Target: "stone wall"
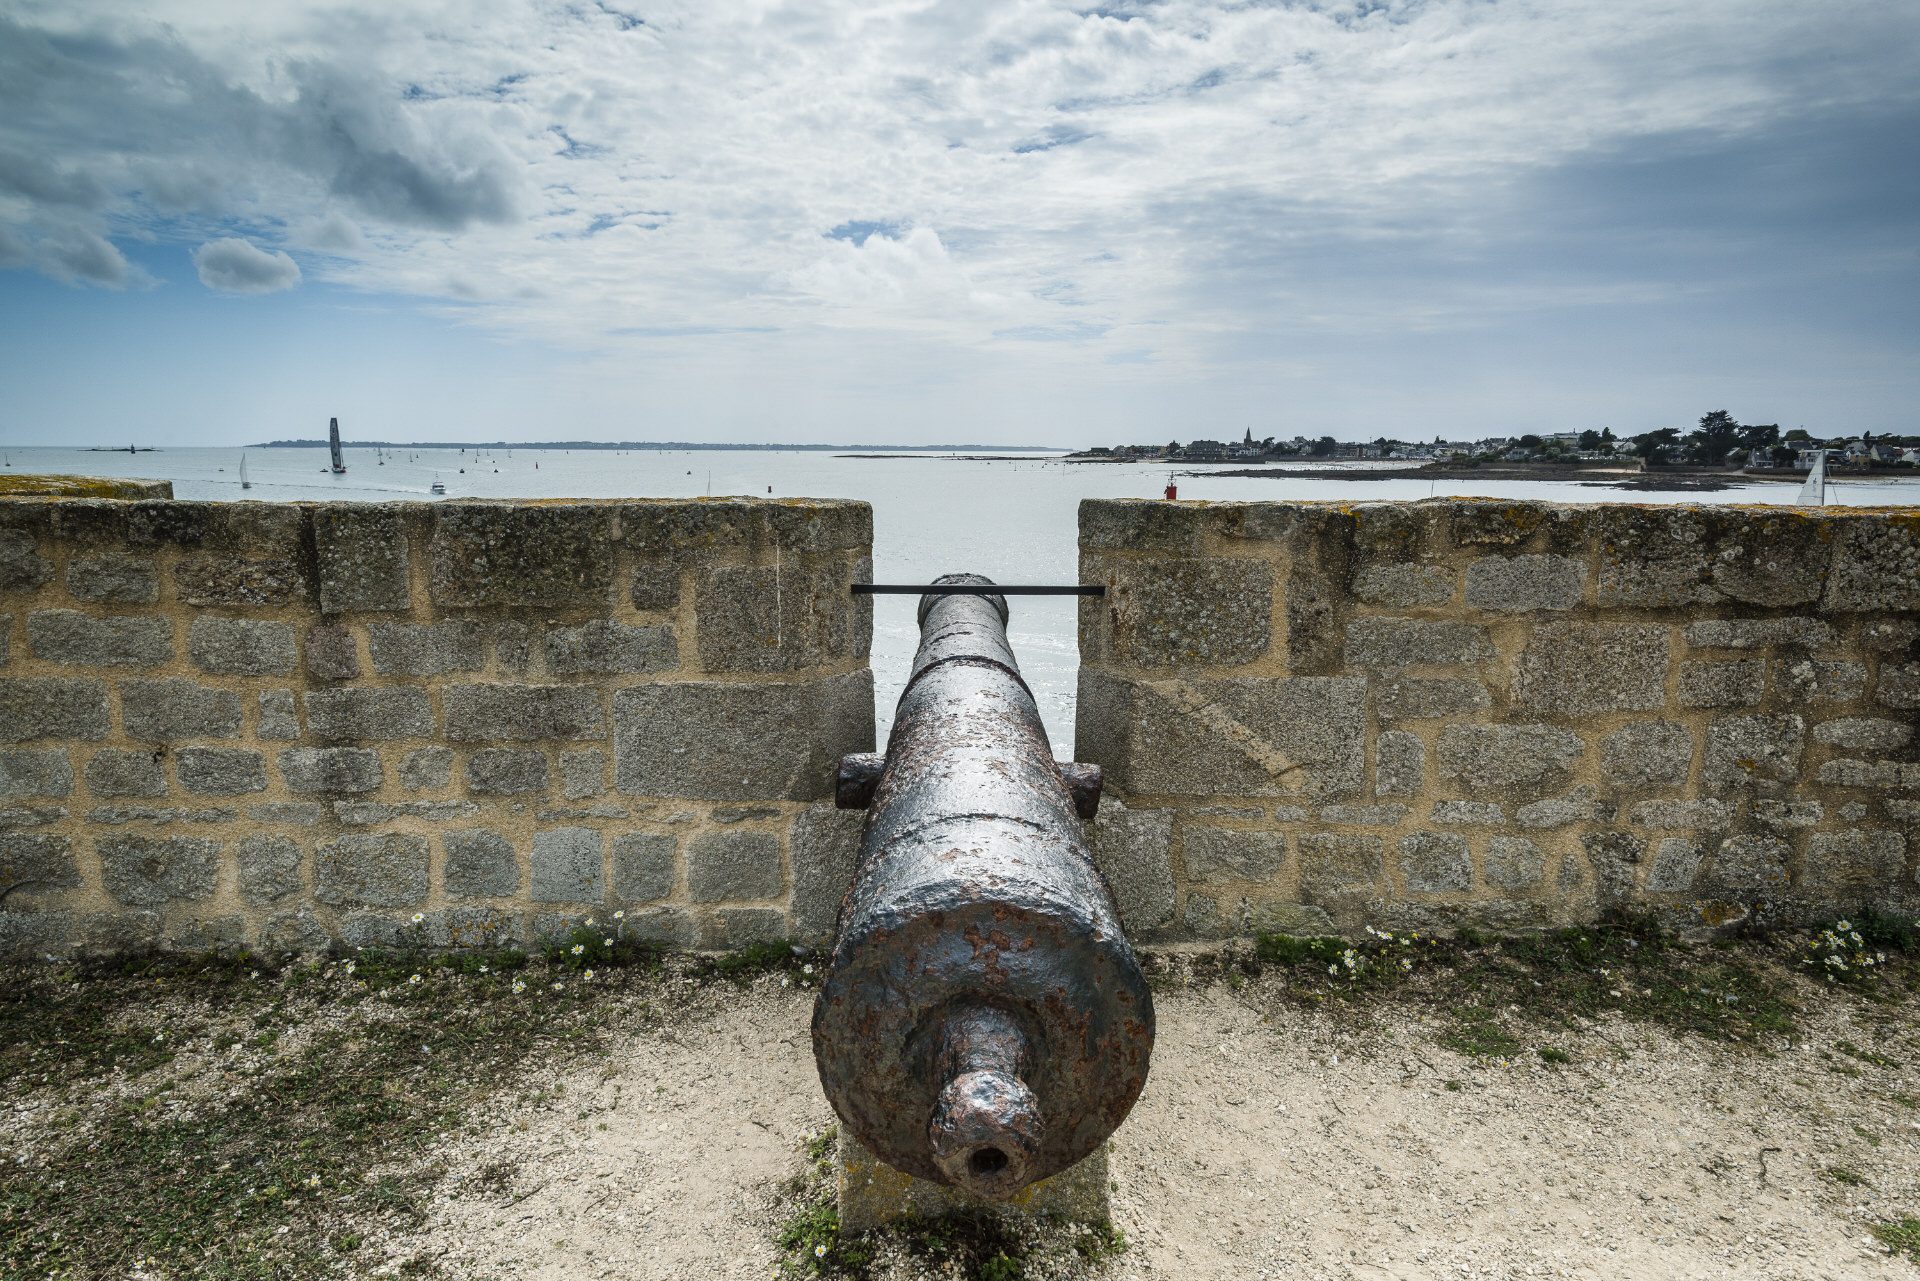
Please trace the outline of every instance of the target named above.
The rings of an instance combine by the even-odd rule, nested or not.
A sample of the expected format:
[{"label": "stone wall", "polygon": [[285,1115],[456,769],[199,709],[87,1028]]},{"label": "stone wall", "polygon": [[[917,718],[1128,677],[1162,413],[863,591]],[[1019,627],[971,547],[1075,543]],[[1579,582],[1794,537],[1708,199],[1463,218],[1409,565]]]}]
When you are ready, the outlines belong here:
[{"label": "stone wall", "polygon": [[865,503],[737,500],[356,505],[0,500],[0,950],[251,944],[269,949],[390,942],[417,928],[435,943],[482,944],[528,939],[622,909],[628,936],[703,948],[827,934],[850,868],[858,819],[831,809],[832,765],[842,752],[872,749],[871,612],[848,586],[870,576],[871,514]]},{"label": "stone wall", "polygon": [[1089,500],[1080,507],[1082,581],[1106,584],[1107,597],[1083,601],[1076,758],[1105,766],[1108,800],[1096,825],[1099,854],[1136,939],[1462,924],[1507,928],[1585,921],[1613,908],[1649,912],[1686,925],[1822,918],[1870,907],[1920,911],[1920,757],[1912,733],[1920,698],[1920,510],[1585,506],[1456,499],[1403,504],[1211,504]]}]

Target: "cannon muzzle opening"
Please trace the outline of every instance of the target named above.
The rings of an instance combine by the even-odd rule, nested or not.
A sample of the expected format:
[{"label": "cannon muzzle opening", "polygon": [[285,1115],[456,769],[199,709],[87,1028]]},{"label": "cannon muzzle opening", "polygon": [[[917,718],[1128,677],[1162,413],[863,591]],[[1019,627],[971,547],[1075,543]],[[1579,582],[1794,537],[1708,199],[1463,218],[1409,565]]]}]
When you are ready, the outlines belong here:
[{"label": "cannon muzzle opening", "polygon": [[[869,809],[853,885],[842,905],[838,938],[814,1011],[813,1040],[823,1088],[850,1137],[895,1169],[991,1199],[1004,1199],[1090,1155],[1122,1122],[1145,1082],[1153,1041],[1152,997],[1119,922],[1110,890],[1093,864],[1083,825],[1098,802],[1098,768],[1056,765],[1040,716],[1007,642],[1005,599],[997,595],[926,595],[920,603],[921,642],[885,754],[846,758],[835,783],[840,806]],[[939,580],[992,585],[974,575]]]},{"label": "cannon muzzle opening", "polygon": [[1026,1037],[1009,1015],[993,1008],[972,1008],[949,1017],[942,1028],[937,1072],[945,1080],[927,1129],[934,1162],[952,1184],[993,1200],[1007,1197],[1033,1181],[1032,1170],[1045,1126],[1038,1100],[1020,1075],[1032,1067]]}]

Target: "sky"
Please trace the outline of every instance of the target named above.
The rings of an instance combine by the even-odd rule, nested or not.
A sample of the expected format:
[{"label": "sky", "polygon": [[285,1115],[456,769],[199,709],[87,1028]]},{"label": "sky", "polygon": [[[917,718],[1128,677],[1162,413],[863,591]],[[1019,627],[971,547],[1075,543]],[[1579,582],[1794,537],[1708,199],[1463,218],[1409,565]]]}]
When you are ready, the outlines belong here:
[{"label": "sky", "polygon": [[1451,437],[1608,427],[1622,434],[1690,424],[1711,409],[1826,435],[1920,431],[1920,11],[1916,0],[1118,0],[1101,6],[1028,0],[381,0],[10,0],[0,11],[0,441],[224,444],[321,435],[334,415],[350,440],[592,439],[1081,445],[1233,436]]}]

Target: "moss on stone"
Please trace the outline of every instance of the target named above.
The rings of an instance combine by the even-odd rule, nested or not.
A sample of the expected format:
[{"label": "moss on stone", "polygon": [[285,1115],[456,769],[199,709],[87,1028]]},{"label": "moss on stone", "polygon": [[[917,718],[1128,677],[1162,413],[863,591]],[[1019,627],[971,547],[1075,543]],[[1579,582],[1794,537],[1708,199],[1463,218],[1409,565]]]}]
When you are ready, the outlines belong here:
[{"label": "moss on stone", "polygon": [[67,475],[0,474],[0,497],[46,497],[130,500],[172,499],[173,495],[171,482]]}]

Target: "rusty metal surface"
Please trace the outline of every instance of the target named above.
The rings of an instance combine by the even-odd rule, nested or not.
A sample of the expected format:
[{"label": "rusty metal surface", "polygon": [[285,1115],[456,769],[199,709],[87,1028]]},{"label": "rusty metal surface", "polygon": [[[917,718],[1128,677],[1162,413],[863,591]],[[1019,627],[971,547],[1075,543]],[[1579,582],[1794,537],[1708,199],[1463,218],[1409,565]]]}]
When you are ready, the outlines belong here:
[{"label": "rusty metal surface", "polygon": [[836,769],[835,788],[836,809],[865,809],[870,805],[884,766],[885,757],[878,753],[855,753],[842,756]]},{"label": "rusty metal surface", "polygon": [[1036,707],[1006,640],[1006,602],[995,595],[923,598],[920,609],[922,640],[872,796],[855,881],[842,906],[839,936],[814,1012],[813,1041],[822,1084],[843,1125],[872,1153],[903,1172],[1001,1199],[1091,1153],[1125,1118],[1146,1080],[1154,1030],[1151,995],[1118,921],[1110,891],[1092,863],[1080,818],[1098,798],[1098,778],[1067,778],[1055,763]]},{"label": "rusty metal surface", "polygon": [[1084,821],[1093,821],[1097,814],[1104,783],[1103,769],[1099,764],[1061,763],[1059,770],[1073,800],[1077,814]]}]

